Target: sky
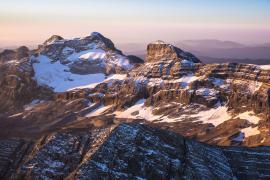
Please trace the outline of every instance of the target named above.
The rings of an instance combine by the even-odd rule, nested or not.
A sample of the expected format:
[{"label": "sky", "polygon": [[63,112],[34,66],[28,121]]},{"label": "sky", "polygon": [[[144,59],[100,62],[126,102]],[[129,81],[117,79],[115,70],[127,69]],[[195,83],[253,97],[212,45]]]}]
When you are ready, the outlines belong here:
[{"label": "sky", "polygon": [[142,43],[150,42],[160,39],[166,41],[177,41],[191,39],[215,39],[236,41],[242,43],[266,43],[270,42],[270,0],[0,0],[0,46],[7,46],[30,45],[40,44],[54,34],[60,35],[65,38],[71,38],[88,36],[92,32],[96,31],[101,33],[112,40],[116,43]]}]

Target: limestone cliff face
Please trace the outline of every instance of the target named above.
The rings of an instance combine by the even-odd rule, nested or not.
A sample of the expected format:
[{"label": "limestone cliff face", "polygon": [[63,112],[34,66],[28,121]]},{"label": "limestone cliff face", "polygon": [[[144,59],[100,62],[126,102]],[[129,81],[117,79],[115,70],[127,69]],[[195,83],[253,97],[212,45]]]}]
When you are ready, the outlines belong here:
[{"label": "limestone cliff face", "polygon": [[262,113],[269,118],[270,112],[270,103],[269,99],[270,83],[270,70],[264,70],[255,65],[251,65],[231,63],[232,64],[215,64],[202,66],[198,73],[201,75],[205,75],[205,71],[208,77],[220,78],[225,80],[229,80],[231,81],[228,93],[228,98],[229,106],[234,110],[242,112],[248,110],[252,110],[258,113]]},{"label": "limestone cliff face", "polygon": [[189,60],[195,63],[197,63],[201,62],[200,60],[190,53],[184,51],[170,44],[168,44],[162,41],[157,41],[157,42],[149,44],[147,47],[147,51],[146,62],[151,62],[158,61],[163,59],[181,61],[185,59],[185,60]]}]

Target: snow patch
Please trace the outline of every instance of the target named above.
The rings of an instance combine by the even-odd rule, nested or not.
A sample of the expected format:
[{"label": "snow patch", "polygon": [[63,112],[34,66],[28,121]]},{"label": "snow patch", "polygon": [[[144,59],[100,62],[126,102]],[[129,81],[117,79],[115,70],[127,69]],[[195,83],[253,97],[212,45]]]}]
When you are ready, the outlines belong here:
[{"label": "snow patch", "polygon": [[157,115],[153,115],[152,113],[153,107],[145,107],[144,105],[145,99],[139,99],[135,104],[124,111],[123,112],[119,111],[116,111],[115,114],[117,118],[123,118],[140,119],[144,119],[150,121],[152,121],[160,118],[162,116]]},{"label": "snow patch", "polygon": [[163,83],[181,83],[181,85],[183,88],[187,88],[189,84],[201,78],[202,77],[196,76],[192,75],[194,74],[190,74],[185,76],[184,76],[180,78],[171,80],[164,80],[160,78],[153,78],[149,79],[148,86],[162,86]]},{"label": "snow patch", "polygon": [[270,70],[270,65],[261,65],[260,68],[264,70]]},{"label": "snow patch", "polygon": [[79,52],[74,52],[66,58],[67,60],[72,62],[76,61],[80,59],[92,61],[93,60],[100,60],[101,64],[102,63],[104,58],[105,58],[106,54],[104,50],[100,49],[96,49],[96,44],[91,45],[92,48],[88,50],[86,50]]},{"label": "snow patch", "polygon": [[254,81],[249,81],[235,80],[234,83],[239,84],[245,84],[248,88],[247,90],[251,93],[253,94],[257,91],[259,90],[263,83],[262,82]]},{"label": "snow patch", "polygon": [[10,116],[8,117],[10,118],[17,117],[23,115],[23,113],[16,113],[18,114],[14,114]]},{"label": "snow patch", "polygon": [[86,115],[85,117],[91,117],[100,115],[113,106],[110,106],[112,105],[106,106],[102,105],[100,106],[91,112]]},{"label": "snow patch", "polygon": [[81,53],[79,54],[83,54],[78,57],[81,59],[92,60],[103,59],[105,58],[106,54],[103,50],[99,49],[95,49],[97,50],[89,50],[85,53]]},{"label": "snow patch", "polygon": [[215,96],[219,93],[214,89],[205,88],[201,88],[196,90],[196,95],[205,96]]},{"label": "snow patch", "polygon": [[105,76],[103,73],[91,74],[84,75],[74,74],[70,72],[68,66],[66,66],[62,64],[58,61],[54,62],[52,62],[52,60],[46,56],[42,55],[41,54],[38,58],[38,63],[34,62],[33,67],[35,72],[35,76],[34,77],[40,86],[41,85],[45,85],[51,87],[56,92],[63,92],[74,89],[79,88],[90,88],[98,83],[102,82],[105,78]]},{"label": "snow patch", "polygon": [[244,140],[245,136],[246,135],[242,132],[240,132],[238,136],[232,139],[233,141],[242,142]]},{"label": "snow patch", "polygon": [[20,64],[20,61],[16,60],[10,60],[3,63],[5,64],[12,65],[16,65]]},{"label": "snow patch", "polygon": [[256,127],[252,128],[254,127],[250,127],[242,129],[241,128],[241,132],[244,133],[245,137],[245,138],[259,134],[260,134],[260,130],[259,132],[258,127]]},{"label": "snow patch", "polygon": [[28,111],[33,109],[35,106],[43,102],[44,102],[44,101],[37,99],[34,100],[30,103],[24,106],[24,110]]},{"label": "snow patch", "polygon": [[151,78],[150,80],[149,78],[148,86],[154,87],[152,86],[162,86],[163,82],[164,81],[160,78]]},{"label": "snow patch", "polygon": [[181,64],[185,66],[194,66],[194,62],[193,62],[185,59],[181,61]]},{"label": "snow patch", "polygon": [[201,77],[197,76],[192,75],[194,74],[189,74],[189,75],[181,77],[178,81],[181,82],[182,86],[185,88],[187,88],[188,85],[193,82],[199,79]]},{"label": "snow patch", "polygon": [[235,117],[236,118],[244,119],[254,124],[259,124],[257,123],[261,120],[258,116],[257,117],[253,111],[247,111],[243,113],[242,113]]},{"label": "snow patch", "polygon": [[216,87],[220,87],[220,86],[224,85],[224,80],[219,78],[209,78],[209,79]]},{"label": "snow patch", "polygon": [[125,74],[115,74],[108,77],[108,78],[103,81],[106,82],[112,80],[123,80],[128,76]]},{"label": "snow patch", "polygon": [[72,54],[75,50],[74,49],[69,47],[65,47],[62,51],[63,54],[66,55]]},{"label": "snow patch", "polygon": [[192,115],[189,117],[198,118],[198,121],[202,121],[204,123],[211,123],[215,126],[217,126],[230,119],[231,119],[231,115],[228,112],[228,107],[224,106],[219,106],[216,108],[212,108],[208,110],[204,111],[201,111],[196,114]]}]

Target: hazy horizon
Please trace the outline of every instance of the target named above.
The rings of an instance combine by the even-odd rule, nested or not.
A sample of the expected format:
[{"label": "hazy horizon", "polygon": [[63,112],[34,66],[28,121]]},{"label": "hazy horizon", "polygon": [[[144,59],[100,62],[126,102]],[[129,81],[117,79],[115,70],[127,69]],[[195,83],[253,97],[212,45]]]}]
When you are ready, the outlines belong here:
[{"label": "hazy horizon", "polygon": [[91,32],[96,31],[113,40],[116,44],[131,43],[146,43],[161,39],[169,42],[192,39],[213,39],[233,41],[246,44],[270,43],[270,0],[264,0],[257,1],[253,0],[241,0],[237,1],[229,0],[207,0],[203,1],[197,0],[181,1],[173,0],[165,1],[159,0],[139,1],[123,0],[94,0],[90,1],[84,0],[47,0],[49,1],[33,0],[24,1],[16,0],[5,1],[1,0],[0,15],[0,47],[27,45],[36,45],[41,43],[52,35],[57,34],[66,38],[71,38],[88,36]]}]

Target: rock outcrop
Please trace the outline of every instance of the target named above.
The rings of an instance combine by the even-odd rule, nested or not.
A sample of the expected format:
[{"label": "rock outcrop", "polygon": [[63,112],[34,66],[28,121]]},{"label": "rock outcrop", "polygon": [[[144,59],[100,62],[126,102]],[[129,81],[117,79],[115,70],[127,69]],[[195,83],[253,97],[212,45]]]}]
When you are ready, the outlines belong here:
[{"label": "rock outcrop", "polygon": [[31,102],[32,100],[41,96],[45,96],[50,94],[50,91],[43,87],[39,87],[36,81],[32,78],[34,75],[34,71],[31,63],[29,59],[29,54],[30,54],[29,50],[25,47],[21,47],[16,50],[8,51],[13,53],[7,55],[7,51],[1,52],[0,57],[5,59],[1,65],[0,63],[0,84],[1,88],[0,95],[0,113],[16,112],[16,110],[20,109],[24,105]]},{"label": "rock outcrop", "polygon": [[6,62],[12,60],[16,60],[21,59],[27,57],[28,57],[30,52],[28,48],[24,46],[22,46],[17,49],[13,50],[4,50],[4,51],[0,53],[0,63]]},{"label": "rock outcrop", "polygon": [[15,139],[1,140],[0,151],[0,177],[6,179],[36,179],[40,178],[53,179],[61,179],[65,178],[72,179],[104,179],[108,178],[117,179],[134,179],[138,178],[147,179],[199,179],[231,179],[235,178],[240,179],[261,179],[270,177],[269,156],[269,147],[262,147],[250,149],[237,147],[231,148],[220,148],[202,144],[195,141],[184,138],[174,133],[138,124],[122,124],[115,128],[114,127],[94,130],[90,131],[86,130],[62,132],[46,137],[34,142]]},{"label": "rock outcrop", "polygon": [[193,55],[191,53],[185,52],[182,50],[170,44],[168,44],[162,41],[158,41],[153,43],[152,43],[147,46],[147,53],[146,62],[151,62],[158,61],[163,59],[179,61],[186,60],[192,61],[194,63],[200,63],[201,61]]}]

